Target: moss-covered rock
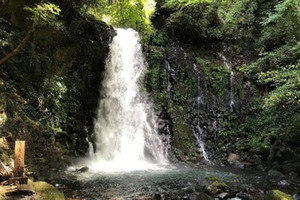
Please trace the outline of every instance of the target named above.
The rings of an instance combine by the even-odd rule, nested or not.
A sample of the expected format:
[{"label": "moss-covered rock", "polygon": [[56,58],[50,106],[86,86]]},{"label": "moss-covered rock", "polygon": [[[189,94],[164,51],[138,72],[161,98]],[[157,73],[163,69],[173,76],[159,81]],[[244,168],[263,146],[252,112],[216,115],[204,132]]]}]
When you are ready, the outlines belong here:
[{"label": "moss-covered rock", "polygon": [[231,192],[231,190],[229,186],[223,182],[215,181],[210,185],[209,185],[207,189],[208,189],[208,192],[212,195],[216,196],[222,193],[225,193],[230,194]]},{"label": "moss-covered rock", "polygon": [[179,151],[179,153],[189,158],[198,157],[198,156],[194,142],[194,140],[192,134],[191,129],[188,124],[185,123],[182,118],[182,122],[181,120],[175,120],[173,128],[173,139],[175,148]]},{"label": "moss-covered rock", "polygon": [[283,192],[279,190],[271,190],[268,195],[267,194],[266,200],[293,200],[292,196]]},{"label": "moss-covered rock", "polygon": [[65,200],[65,197],[63,193],[59,191],[53,186],[45,182],[39,181],[41,182],[36,182],[32,183],[34,187],[37,194],[36,200]]}]

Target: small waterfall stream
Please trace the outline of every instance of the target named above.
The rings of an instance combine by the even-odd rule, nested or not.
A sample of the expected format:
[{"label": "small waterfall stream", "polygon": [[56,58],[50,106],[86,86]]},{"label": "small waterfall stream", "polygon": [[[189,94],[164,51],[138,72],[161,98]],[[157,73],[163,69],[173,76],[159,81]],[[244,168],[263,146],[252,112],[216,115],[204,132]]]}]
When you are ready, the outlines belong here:
[{"label": "small waterfall stream", "polygon": [[166,65],[167,75],[167,79],[168,83],[167,88],[167,95],[170,100],[172,100],[172,95],[173,97],[172,90],[173,90],[172,81],[171,81],[174,75],[174,71],[171,67],[169,62],[167,61],[166,60],[165,67]]},{"label": "small waterfall stream", "polygon": [[230,108],[230,112],[233,112],[235,107],[234,89],[235,75],[231,64],[223,54],[220,54],[220,56],[221,56],[225,66],[230,72],[230,99],[229,104]]},{"label": "small waterfall stream", "polygon": [[210,161],[208,157],[208,155],[205,149],[205,144],[203,140],[203,138],[204,130],[201,128],[200,123],[200,116],[201,118],[200,109],[201,109],[200,106],[203,102],[203,94],[201,86],[201,77],[200,73],[196,64],[193,65],[194,69],[197,74],[197,81],[198,79],[197,86],[198,90],[197,103],[197,110],[198,114],[197,115],[198,119],[197,120],[197,124],[195,124],[193,130],[193,134],[196,139],[197,143],[198,144],[200,153],[202,153],[204,159],[210,163]]},{"label": "small waterfall stream", "polygon": [[146,67],[142,52],[138,33],[131,29],[116,29],[117,34],[110,45],[110,52],[106,62],[106,69],[103,83],[101,91],[103,96],[99,104],[97,119],[94,129],[96,136],[96,141],[97,151],[94,156],[91,169],[95,171],[104,171],[108,172],[117,171],[126,171],[152,169],[156,168],[158,164],[163,164],[167,163],[167,153],[163,143],[157,131],[157,119],[152,106],[148,101],[145,94],[141,91],[140,86]]},{"label": "small waterfall stream", "polygon": [[87,141],[89,146],[88,149],[88,156],[91,157],[94,155],[94,150],[93,143],[89,141],[88,137],[87,136],[86,141]]}]

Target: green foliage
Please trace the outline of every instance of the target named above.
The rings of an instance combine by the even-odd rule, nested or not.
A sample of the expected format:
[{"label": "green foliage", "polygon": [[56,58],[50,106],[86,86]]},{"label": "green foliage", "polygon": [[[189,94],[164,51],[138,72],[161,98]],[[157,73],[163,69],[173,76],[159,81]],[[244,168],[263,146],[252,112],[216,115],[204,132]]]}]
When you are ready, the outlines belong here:
[{"label": "green foliage", "polygon": [[271,86],[275,88],[265,99],[264,107],[278,106],[283,108],[288,106],[295,105],[300,106],[300,63],[296,64],[298,65],[293,65],[287,66],[277,70],[264,72],[260,73],[259,78],[259,82],[266,84],[271,84]]},{"label": "green foliage", "polygon": [[190,5],[193,5],[198,4],[204,2],[211,2],[211,0],[167,0],[163,6],[164,8],[171,9],[176,9],[174,10],[180,9],[186,7]]},{"label": "green foliage", "polygon": [[49,132],[48,133],[52,139],[58,134],[62,133],[64,128],[63,127],[67,122],[67,116],[65,104],[62,100],[66,98],[65,96],[67,93],[67,88],[62,77],[57,76],[53,76],[44,80],[44,82],[42,86],[43,95],[39,99],[40,109],[43,113],[44,117],[43,118],[42,124],[45,124],[48,130],[45,132]]},{"label": "green foliage", "polygon": [[9,46],[10,45],[13,34],[11,30],[10,31],[8,27],[7,26],[7,25],[9,22],[8,23],[5,19],[1,18],[0,19],[0,46],[1,48],[5,48]]},{"label": "green foliage", "polygon": [[122,0],[116,1],[98,0],[94,5],[87,7],[83,8],[84,12],[86,12],[96,17],[96,18],[116,27],[130,27],[141,31],[152,32],[152,27],[150,19],[153,14],[155,10],[155,4],[154,0]]},{"label": "green foliage", "polygon": [[167,103],[167,96],[165,88],[167,88],[167,75],[164,67],[165,63],[165,50],[163,47],[154,45],[153,46],[149,46],[149,51],[147,55],[148,66],[148,70],[146,74],[144,80],[143,85],[146,89],[148,93],[149,92],[153,95],[154,101],[158,104],[162,105],[166,105]]},{"label": "green foliage", "polygon": [[242,135],[247,136],[243,141],[244,145],[240,146],[240,148],[252,149],[254,151],[259,151],[270,148],[271,142],[273,138],[280,140],[284,144],[289,144],[293,139],[292,143],[299,141],[299,128],[300,120],[299,107],[290,107],[286,109],[279,110],[271,107],[257,110],[255,114],[248,113],[248,114],[244,122],[239,125],[237,132]]},{"label": "green foliage", "polygon": [[271,190],[267,196],[266,195],[266,200],[293,200],[293,197],[290,195],[283,192],[279,190]]},{"label": "green foliage", "polygon": [[28,11],[33,13],[33,20],[40,25],[49,25],[58,29],[62,29],[63,28],[62,23],[58,21],[57,16],[59,16],[61,11],[61,9],[56,5],[48,2],[46,3],[39,4],[34,7],[30,7],[26,6],[24,9]]},{"label": "green foliage", "polygon": [[174,103],[174,104],[178,105],[180,109],[182,109],[187,108],[188,104],[188,101],[192,98],[197,96],[198,94],[197,86],[198,82],[197,78],[196,76],[192,76],[184,69],[178,69],[177,72],[176,78],[176,82],[174,86],[174,90],[175,92],[172,99]]},{"label": "green foliage", "polygon": [[209,1],[200,0],[188,1],[184,0],[180,1],[169,0],[162,6],[175,12],[167,19],[167,28],[173,31],[178,36],[184,38],[184,36],[194,39],[198,39],[202,37],[207,38],[207,37],[214,38],[224,38],[237,39],[253,37],[255,18],[255,13],[257,9],[257,5],[256,1],[250,0],[231,0],[221,1],[217,0]]},{"label": "green foliage", "polygon": [[204,3],[193,4],[185,7],[173,13],[167,20],[166,26],[169,32],[175,33],[178,37],[183,38],[186,40],[191,40],[200,38],[205,37],[219,37],[220,33],[219,29],[220,23],[216,12],[217,8],[215,4],[213,4],[206,2],[202,2]]},{"label": "green foliage", "polygon": [[206,81],[205,80],[206,85],[206,89],[211,93],[219,96],[220,97],[224,95],[226,91],[227,85],[230,75],[230,71],[223,66],[221,66],[212,64],[210,61],[204,59],[198,58],[196,58],[196,62],[202,71],[204,72]]},{"label": "green foliage", "polygon": [[256,1],[252,0],[227,0],[225,1],[216,1],[218,5],[218,16],[221,22],[221,29],[222,33],[236,39],[238,38],[247,36],[250,37],[254,27],[251,25],[253,25],[255,20],[255,16],[254,14],[257,8],[257,4]]},{"label": "green foliage", "polygon": [[295,0],[284,0],[279,3],[274,5],[274,11],[269,11],[268,17],[267,17],[261,22],[262,28],[262,33],[257,44],[260,50],[260,58],[250,65],[248,66],[245,65],[238,69],[247,76],[255,80],[260,84],[270,88],[271,91],[264,100],[264,108],[272,107],[285,108],[289,106],[299,105],[300,92],[299,89],[299,77],[300,39],[300,2]]},{"label": "green foliage", "polygon": [[260,44],[265,48],[269,49],[273,49],[283,44],[294,44],[300,40],[300,2],[297,0],[285,0],[275,6],[275,11],[270,13],[268,17],[262,21],[261,25],[262,24],[264,28],[260,40]]},{"label": "green foliage", "polygon": [[190,158],[199,156],[196,150],[196,148],[194,144],[194,140],[192,135],[190,126],[186,123],[183,120],[183,118],[181,114],[180,119],[177,119],[174,123],[174,132],[173,134],[174,146],[182,153]]}]

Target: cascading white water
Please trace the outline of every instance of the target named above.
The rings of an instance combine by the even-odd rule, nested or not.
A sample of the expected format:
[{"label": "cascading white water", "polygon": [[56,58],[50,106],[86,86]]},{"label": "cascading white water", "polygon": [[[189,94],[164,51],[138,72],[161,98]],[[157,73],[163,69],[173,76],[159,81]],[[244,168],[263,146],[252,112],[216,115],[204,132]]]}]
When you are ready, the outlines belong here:
[{"label": "cascading white water", "polygon": [[117,34],[110,45],[110,52],[106,62],[106,70],[101,92],[104,94],[102,99],[100,100],[95,128],[97,150],[92,164],[91,169],[95,171],[104,171],[108,172],[119,171],[125,171],[151,169],[155,169],[158,164],[167,164],[167,152],[160,137],[157,132],[157,119],[152,106],[148,101],[144,93],[142,93],[140,86],[146,67],[142,52],[138,33],[131,29],[115,29]]},{"label": "cascading white water", "polygon": [[204,159],[210,163],[210,161],[208,157],[208,155],[205,149],[205,144],[203,140],[202,139],[204,131],[203,130],[200,126],[200,104],[204,102],[203,101],[202,96],[203,98],[202,89],[200,84],[201,80],[201,77],[198,68],[196,64],[193,65],[195,72],[196,70],[198,82],[197,86],[198,88],[197,104],[198,114],[198,118],[197,123],[194,128],[193,133],[199,147],[199,150],[202,154]]},{"label": "cascading white water", "polygon": [[90,142],[88,138],[87,136],[86,141],[87,141],[89,145],[88,150],[88,156],[91,157],[93,156],[94,152],[94,150],[92,142]]},{"label": "cascading white water", "polygon": [[229,104],[230,108],[230,112],[233,112],[234,110],[235,103],[234,94],[234,87],[235,75],[234,73],[231,65],[223,54],[220,54],[220,55],[222,58],[225,66],[230,72],[230,100]]}]

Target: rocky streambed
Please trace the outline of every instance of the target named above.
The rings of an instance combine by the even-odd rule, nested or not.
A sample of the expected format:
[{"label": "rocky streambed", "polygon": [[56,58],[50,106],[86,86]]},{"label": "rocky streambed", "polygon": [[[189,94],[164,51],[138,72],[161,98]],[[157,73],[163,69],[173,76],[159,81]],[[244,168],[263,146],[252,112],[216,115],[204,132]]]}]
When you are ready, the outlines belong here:
[{"label": "rocky streambed", "polygon": [[57,186],[58,189],[64,192],[69,199],[85,199],[89,200],[108,199],[184,199],[190,200],[197,199],[206,200],[206,199],[257,200],[264,199],[277,200],[279,195],[283,199],[299,199],[300,180],[293,175],[285,176],[275,172],[267,173],[254,170],[249,170],[233,168],[223,168],[205,165],[187,164],[178,164],[174,165],[162,166],[161,170],[110,173],[74,172],[67,171],[60,174],[54,171],[48,174],[47,182],[48,181]]}]

